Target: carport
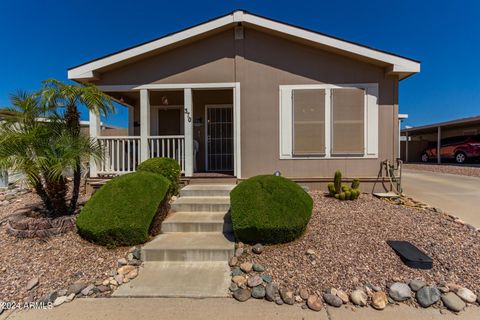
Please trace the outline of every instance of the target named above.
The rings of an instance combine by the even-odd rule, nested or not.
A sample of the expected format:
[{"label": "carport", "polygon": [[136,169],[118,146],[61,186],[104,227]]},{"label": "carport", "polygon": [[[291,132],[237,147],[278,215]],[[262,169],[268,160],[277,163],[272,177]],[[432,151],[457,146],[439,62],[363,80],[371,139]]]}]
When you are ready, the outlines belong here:
[{"label": "carport", "polygon": [[401,159],[405,162],[420,162],[422,151],[431,143],[436,143],[437,151],[437,163],[441,163],[441,156],[440,152],[441,140],[446,138],[458,136],[468,136],[480,134],[480,116],[476,116],[472,117],[464,118],[416,127],[405,128],[401,130]]}]

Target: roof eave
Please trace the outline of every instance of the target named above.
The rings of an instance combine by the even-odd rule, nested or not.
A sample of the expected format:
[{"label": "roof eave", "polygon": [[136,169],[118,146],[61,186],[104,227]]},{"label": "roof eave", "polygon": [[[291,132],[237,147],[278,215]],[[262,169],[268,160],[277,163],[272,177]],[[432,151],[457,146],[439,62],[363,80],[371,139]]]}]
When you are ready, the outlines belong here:
[{"label": "roof eave", "polygon": [[324,46],[333,48],[375,61],[387,64],[387,74],[398,75],[400,80],[404,79],[420,71],[420,62],[410,59],[392,54],[316,32],[280,22],[245,12],[246,11],[238,10],[231,13],[195,26],[137,46],[119,52],[75,67],[68,70],[68,78],[80,82],[86,82],[99,79],[99,73],[104,68],[134,58],[170,45],[211,31],[220,28],[239,23],[249,24],[268,29],[306,40],[318,43]]}]

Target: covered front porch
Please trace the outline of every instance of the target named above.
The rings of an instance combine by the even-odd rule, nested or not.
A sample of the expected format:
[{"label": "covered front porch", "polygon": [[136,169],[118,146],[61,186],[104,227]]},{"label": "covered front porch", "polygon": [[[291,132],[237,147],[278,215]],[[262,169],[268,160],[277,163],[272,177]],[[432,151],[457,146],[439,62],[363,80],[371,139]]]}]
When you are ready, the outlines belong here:
[{"label": "covered front porch", "polygon": [[102,136],[100,128],[100,116],[90,111],[90,136],[99,142],[105,152],[101,162],[90,161],[90,177],[108,177],[133,172],[141,162],[154,157],[166,157],[174,159],[178,162],[185,177],[192,177],[196,175],[217,174],[241,177],[240,160],[240,85],[236,83],[208,83],[204,84],[177,84],[173,85],[157,84],[137,86],[124,85],[98,86],[101,90],[108,94],[117,102],[128,109],[128,136]]}]

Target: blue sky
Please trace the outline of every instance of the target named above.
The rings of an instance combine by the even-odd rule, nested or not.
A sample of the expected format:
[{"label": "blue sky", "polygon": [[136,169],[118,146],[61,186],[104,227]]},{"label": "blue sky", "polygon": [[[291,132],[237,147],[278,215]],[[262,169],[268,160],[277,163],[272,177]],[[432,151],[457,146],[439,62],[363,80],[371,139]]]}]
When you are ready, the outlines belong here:
[{"label": "blue sky", "polygon": [[[18,89],[35,90],[42,80],[52,77],[65,81],[67,68],[106,54],[149,40],[240,8],[262,15],[315,30],[423,61],[421,73],[401,82],[400,89],[400,112],[410,114],[406,125],[418,125],[480,114],[480,23],[478,17],[480,13],[480,1],[409,1],[305,1],[263,0],[239,1],[235,0],[189,1],[126,1],[122,0],[106,1],[0,0],[0,106],[8,106],[9,94]],[[120,108],[117,114],[109,117],[108,122],[119,125],[126,125],[126,109]],[[82,111],[82,118],[86,119],[87,114]]]}]

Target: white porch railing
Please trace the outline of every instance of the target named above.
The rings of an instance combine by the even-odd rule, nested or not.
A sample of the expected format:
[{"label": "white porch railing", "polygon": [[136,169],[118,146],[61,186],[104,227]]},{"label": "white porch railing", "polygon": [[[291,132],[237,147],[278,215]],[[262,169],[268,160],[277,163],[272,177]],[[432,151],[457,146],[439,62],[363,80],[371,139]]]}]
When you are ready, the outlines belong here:
[{"label": "white porch railing", "polygon": [[[104,156],[98,167],[97,173],[101,175],[116,175],[135,171],[137,166],[141,161],[141,140],[139,136],[101,136],[96,138],[104,151]],[[173,136],[148,136],[148,158],[159,157],[166,157],[174,159],[178,162],[183,173],[185,168],[185,143],[183,134]]]},{"label": "white porch railing", "polygon": [[185,143],[183,135],[174,135],[170,136],[152,136],[148,137],[148,142],[149,152],[148,154],[149,158],[158,157],[165,157],[175,159],[181,167],[182,172],[184,172],[185,166]]},{"label": "white porch railing", "polygon": [[106,136],[104,137],[97,137],[97,139],[104,151],[104,157],[99,165],[98,174],[121,174],[135,171],[137,166],[140,162],[140,137],[134,136]]}]

